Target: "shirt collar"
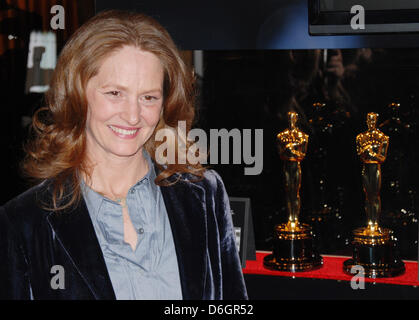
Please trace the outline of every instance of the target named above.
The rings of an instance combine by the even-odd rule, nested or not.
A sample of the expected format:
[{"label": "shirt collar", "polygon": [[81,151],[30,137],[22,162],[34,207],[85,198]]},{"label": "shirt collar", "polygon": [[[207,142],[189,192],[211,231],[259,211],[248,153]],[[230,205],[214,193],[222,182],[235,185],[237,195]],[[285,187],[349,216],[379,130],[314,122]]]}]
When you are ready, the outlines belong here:
[{"label": "shirt collar", "polygon": [[155,181],[156,176],[155,167],[153,162],[148,152],[143,147],[143,155],[146,160],[148,164],[149,169],[145,176],[142,178],[135,184],[130,188],[128,192],[133,192],[143,183],[148,183],[152,192],[153,197],[157,200],[157,196],[158,189],[157,191],[157,186],[154,181]]},{"label": "shirt collar", "polygon": [[[143,154],[148,164],[148,171],[144,177],[142,178],[129,189],[128,193],[135,193],[142,184],[147,184],[151,192],[152,197],[156,200],[158,199],[158,186],[154,183],[156,176],[155,167],[153,162],[148,152],[143,147]],[[84,179],[81,179],[81,188],[84,198],[90,203],[95,203],[97,206],[95,212],[98,212],[103,201],[111,201],[92,189],[85,183]]]}]

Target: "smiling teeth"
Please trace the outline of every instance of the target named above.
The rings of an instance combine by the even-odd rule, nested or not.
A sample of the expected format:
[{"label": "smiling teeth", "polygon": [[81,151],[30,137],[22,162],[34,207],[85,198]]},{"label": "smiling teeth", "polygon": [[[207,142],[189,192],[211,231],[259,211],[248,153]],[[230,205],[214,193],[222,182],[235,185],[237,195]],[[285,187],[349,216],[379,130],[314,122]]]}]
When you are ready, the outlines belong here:
[{"label": "smiling teeth", "polygon": [[139,129],[131,130],[127,130],[119,128],[113,126],[109,126],[111,129],[117,133],[125,135],[134,135],[138,130]]}]

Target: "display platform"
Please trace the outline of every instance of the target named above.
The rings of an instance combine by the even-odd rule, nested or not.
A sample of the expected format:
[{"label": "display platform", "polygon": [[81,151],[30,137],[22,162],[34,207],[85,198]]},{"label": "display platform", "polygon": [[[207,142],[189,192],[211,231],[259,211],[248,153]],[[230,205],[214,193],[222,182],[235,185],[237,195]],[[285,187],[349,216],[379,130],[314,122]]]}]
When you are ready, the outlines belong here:
[{"label": "display platform", "polygon": [[372,300],[399,299],[406,300],[419,299],[418,263],[414,261],[405,261],[406,270],[404,274],[393,278],[379,278],[373,279],[365,278],[364,289],[353,289],[350,282],[352,277],[343,272],[343,262],[349,258],[345,256],[323,255],[323,267],[313,271],[292,273],[288,272],[268,270],[263,265],[263,258],[272,252],[264,251],[256,251],[256,260],[253,261],[247,260],[246,267],[243,271],[250,300],[346,300],[366,300],[364,299]]},{"label": "display platform", "polygon": [[[256,251],[256,260],[252,261],[248,260],[246,263],[246,268],[242,269],[244,274],[253,274],[277,276],[288,277],[315,278],[320,279],[328,279],[350,281],[354,277],[344,273],[343,268],[343,262],[351,258],[345,256],[323,255],[323,264],[322,268],[316,270],[304,272],[299,272],[291,273],[293,272],[275,271],[267,269],[263,266],[263,258],[272,252],[264,251]],[[365,282],[380,283],[402,285],[419,286],[418,275],[418,263],[413,261],[405,261],[406,270],[405,273],[399,276],[390,278],[374,278],[376,279],[365,278]]]}]

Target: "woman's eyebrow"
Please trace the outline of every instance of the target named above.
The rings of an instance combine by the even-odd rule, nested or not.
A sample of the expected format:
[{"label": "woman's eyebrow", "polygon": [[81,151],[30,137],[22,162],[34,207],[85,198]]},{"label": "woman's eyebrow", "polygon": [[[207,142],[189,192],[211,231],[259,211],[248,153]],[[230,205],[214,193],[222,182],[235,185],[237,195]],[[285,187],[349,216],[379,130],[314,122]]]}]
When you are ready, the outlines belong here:
[{"label": "woman's eyebrow", "polygon": [[[100,86],[102,88],[106,88],[111,87],[120,90],[124,91],[128,91],[129,90],[128,87],[127,87],[123,85],[111,83],[106,83]],[[158,88],[154,88],[142,90],[142,93],[146,93],[157,92],[161,93],[163,91],[161,87],[156,87]]]},{"label": "woman's eyebrow", "polygon": [[129,89],[125,86],[118,84],[110,83],[106,83],[102,85],[100,85],[101,88],[105,88],[110,87],[115,88],[119,90],[125,90]]}]

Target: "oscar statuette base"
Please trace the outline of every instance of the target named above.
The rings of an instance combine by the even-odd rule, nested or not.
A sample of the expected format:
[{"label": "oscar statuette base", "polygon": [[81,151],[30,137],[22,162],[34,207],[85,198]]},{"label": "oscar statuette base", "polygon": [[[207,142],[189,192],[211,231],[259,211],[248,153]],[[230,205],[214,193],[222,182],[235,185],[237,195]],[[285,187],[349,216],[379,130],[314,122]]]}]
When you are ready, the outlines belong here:
[{"label": "oscar statuette base", "polygon": [[323,263],[323,258],[314,250],[312,230],[309,225],[296,222],[296,223],[287,222],[289,223],[280,224],[275,227],[273,249],[273,253],[265,257],[263,262],[264,266],[268,269],[280,271],[297,272],[308,271],[320,268]]},{"label": "oscar statuette base", "polygon": [[343,269],[345,273],[352,275],[351,271],[354,266],[362,266],[364,270],[364,276],[370,278],[375,278],[394,277],[403,274],[405,271],[405,267],[403,261],[398,257],[397,250],[397,241],[393,236],[393,232],[388,229],[379,229],[376,231],[372,232],[367,228],[359,228],[353,231],[353,258],[345,261],[343,265]]}]

